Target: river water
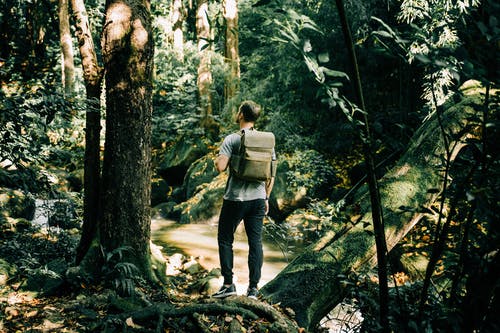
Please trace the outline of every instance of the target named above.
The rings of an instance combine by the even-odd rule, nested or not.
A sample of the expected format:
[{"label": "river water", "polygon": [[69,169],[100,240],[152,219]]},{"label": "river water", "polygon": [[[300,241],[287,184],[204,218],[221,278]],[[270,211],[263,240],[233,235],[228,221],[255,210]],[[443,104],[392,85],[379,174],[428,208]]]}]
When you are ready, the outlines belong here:
[{"label": "river water", "polygon": [[[162,251],[168,256],[177,252],[189,257],[195,257],[203,267],[209,270],[219,267],[219,263],[217,239],[217,225],[211,224],[180,224],[170,220],[160,219],[152,219],[152,239],[154,243],[163,247]],[[237,229],[235,235],[235,241],[233,245],[234,257],[234,277],[239,293],[244,293],[248,284],[248,268],[247,264],[248,248],[246,235],[242,222]],[[261,286],[271,280],[286,266],[291,255],[283,253],[278,243],[263,238],[264,264],[262,270]]]}]

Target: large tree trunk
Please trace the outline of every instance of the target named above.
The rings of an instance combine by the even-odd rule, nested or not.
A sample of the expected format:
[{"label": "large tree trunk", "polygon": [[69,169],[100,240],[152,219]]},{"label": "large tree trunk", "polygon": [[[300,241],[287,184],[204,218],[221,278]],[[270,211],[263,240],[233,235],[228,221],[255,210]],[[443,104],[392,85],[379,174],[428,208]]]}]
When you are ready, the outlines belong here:
[{"label": "large tree trunk", "polygon": [[102,214],[99,225],[100,244],[108,253],[119,248],[128,247],[134,250],[126,252],[123,261],[131,263],[138,267],[142,274],[148,278],[153,278],[150,257],[150,232],[151,142],[152,90],[153,58],[154,47],[149,4],[148,0],[134,0],[128,1],[106,0],[106,15],[102,40],[103,57],[106,74],[106,128],[102,183]]},{"label": "large tree trunk", "polygon": [[[372,222],[368,192],[366,187],[357,191],[354,199],[351,219],[354,224],[339,227],[339,232],[330,232],[290,263],[278,276],[263,287],[262,292],[269,301],[294,310],[299,324],[312,331],[324,316],[344,299],[347,293],[347,287],[342,284],[343,277],[351,272],[374,267],[376,263],[376,253],[375,240],[372,234]],[[388,250],[392,249],[422,217],[419,208],[433,202],[438,194],[431,190],[439,189],[442,181],[440,173],[444,151],[442,137],[436,118],[426,122],[413,137],[410,147],[398,163],[380,182],[381,201],[384,205],[385,229],[387,246]],[[454,140],[451,145],[454,157],[463,145],[463,140],[470,131],[464,131],[465,126],[471,126],[471,116],[477,113],[475,109],[476,105],[481,105],[481,98],[477,90],[470,89],[474,94],[466,98],[460,103],[447,110],[444,115],[445,130]]]},{"label": "large tree trunk", "polygon": [[64,90],[66,95],[71,96],[74,91],[75,76],[74,78],[74,63],[73,46],[70,29],[69,18],[69,9],[68,0],[59,0],[59,9],[58,13],[59,19],[59,26],[61,50],[62,62],[62,74]]},{"label": "large tree trunk", "polygon": [[87,106],[85,136],[84,185],[84,217],[82,229],[82,234],[76,256],[76,264],[80,263],[90,246],[91,241],[94,239],[97,228],[97,222],[99,209],[100,165],[100,99],[102,76],[102,68],[99,67],[90,27],[85,7],[83,0],[71,0],[72,11],[75,18],[76,31],[82,63],[83,73],[86,89]]},{"label": "large tree trunk", "polygon": [[226,24],[225,41],[225,60],[229,67],[230,72],[226,79],[224,90],[224,95],[226,103],[232,99],[233,97],[237,95],[239,89],[240,71],[240,67],[238,33],[238,15],[237,0],[223,0],[223,11]]}]

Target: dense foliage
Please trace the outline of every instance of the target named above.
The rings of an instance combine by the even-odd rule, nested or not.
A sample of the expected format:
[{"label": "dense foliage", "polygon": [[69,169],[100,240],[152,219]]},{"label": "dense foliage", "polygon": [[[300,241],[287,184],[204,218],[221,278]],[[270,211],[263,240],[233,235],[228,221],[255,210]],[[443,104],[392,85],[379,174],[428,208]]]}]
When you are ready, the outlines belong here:
[{"label": "dense foliage", "polygon": [[[394,280],[391,290],[391,326],[394,331],[449,331],[472,330],[492,331],[499,328],[490,309],[498,305],[499,230],[498,225],[499,151],[496,141],[498,137],[499,27],[500,5],[492,0],[427,1],[417,0],[389,1],[346,1],[345,5],[358,58],[366,111],[357,106],[352,69],[334,2],[289,0],[277,1],[239,0],[239,30],[241,70],[240,92],[232,101],[224,101],[224,79],[229,71],[223,57],[224,22],[218,1],[211,1],[207,15],[212,24],[213,36],[209,43],[213,84],[211,88],[213,118],[220,126],[219,138],[208,137],[200,125],[201,111],[197,80],[199,54],[196,43],[196,19],[193,1],[184,1],[185,9],[183,59],[177,57],[171,41],[170,2],[156,0],[151,3],[154,22],[156,47],[152,141],[155,168],[160,169],[165,152],[187,138],[201,138],[212,154],[221,137],[235,129],[231,110],[240,100],[252,99],[264,106],[264,114],[257,127],[273,131],[278,139],[277,151],[284,161],[287,189],[307,188],[307,206],[298,211],[302,217],[312,215],[318,218],[300,220],[300,236],[308,235],[310,242],[351,222],[342,211],[349,202],[350,188],[363,178],[365,171],[359,152],[363,136],[359,128],[359,112],[367,113],[373,140],[371,148],[379,165],[379,177],[393,164],[419,126],[434,117],[442,117],[444,111],[462,98],[458,88],[470,79],[480,82],[484,103],[473,106],[482,114],[475,121],[476,127],[462,129],[470,134],[456,158],[448,146],[440,168],[444,175],[442,188],[428,190],[440,194],[437,203],[421,209],[425,218],[392,253],[390,269]],[[82,78],[78,77],[74,96],[64,96],[62,85],[56,6],[54,1],[23,1],[5,0],[0,7],[0,188],[17,189],[42,197],[61,197],[61,192],[81,190],[84,146],[84,110],[88,110]],[[17,275],[23,276],[42,272],[52,252],[36,257],[30,253],[42,253],[46,247],[44,239],[30,240],[17,236],[0,249],[1,258],[23,256]],[[376,285],[372,276],[357,273],[345,280],[346,285],[354,285],[352,300],[363,311],[365,331],[378,330]],[[131,291],[133,268],[115,260],[117,253],[111,253],[106,272],[119,290]],[[104,1],[86,1],[95,44],[99,45],[104,6]],[[62,250],[74,246],[72,237],[63,236],[57,248],[69,263],[71,255]],[[0,202],[2,231],[10,229],[5,206]],[[284,244],[294,231],[273,225],[283,237]],[[423,258],[424,266],[412,273],[408,270]],[[179,178],[181,183],[188,167],[183,164]],[[443,132],[443,138],[453,139]],[[81,60],[76,56],[77,67]]]}]

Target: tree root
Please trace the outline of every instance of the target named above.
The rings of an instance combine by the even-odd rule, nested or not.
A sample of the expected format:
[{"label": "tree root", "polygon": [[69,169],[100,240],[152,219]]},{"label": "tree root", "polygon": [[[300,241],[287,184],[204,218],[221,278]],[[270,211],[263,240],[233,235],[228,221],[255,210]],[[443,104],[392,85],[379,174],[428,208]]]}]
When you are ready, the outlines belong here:
[{"label": "tree root", "polygon": [[195,325],[191,328],[201,332],[211,332],[210,327],[212,323],[207,317],[223,315],[224,317],[222,321],[230,322],[233,320],[238,320],[242,326],[244,321],[248,322],[261,320],[259,326],[265,323],[267,331],[273,333],[280,333],[299,332],[301,330],[294,321],[290,319],[276,308],[264,302],[255,300],[241,296],[239,297],[230,297],[222,300],[210,299],[201,299],[195,304],[196,300],[183,306],[176,306],[166,303],[158,303],[148,307],[138,310],[119,314],[113,319],[114,323],[117,320],[124,323],[128,320],[132,320],[134,324],[141,325],[142,328],[151,327],[150,331],[160,332],[174,320],[180,325],[182,325],[182,318],[187,318],[190,325]]}]

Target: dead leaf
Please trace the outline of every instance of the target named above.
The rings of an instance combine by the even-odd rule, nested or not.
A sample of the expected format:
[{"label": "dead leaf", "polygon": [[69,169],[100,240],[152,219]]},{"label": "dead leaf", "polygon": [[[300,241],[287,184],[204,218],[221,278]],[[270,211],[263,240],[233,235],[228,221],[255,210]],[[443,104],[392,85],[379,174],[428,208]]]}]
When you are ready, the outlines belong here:
[{"label": "dead leaf", "polygon": [[19,315],[19,311],[18,309],[14,307],[9,306],[5,308],[5,311],[6,317],[8,320]]},{"label": "dead leaf", "polygon": [[24,314],[24,317],[27,318],[36,317],[34,316],[38,315],[38,310],[33,310],[31,311],[30,311]]},{"label": "dead leaf", "polygon": [[59,329],[63,327],[63,325],[64,321],[54,322],[51,321],[45,318],[40,328],[41,329],[47,331]]},{"label": "dead leaf", "polygon": [[350,220],[352,223],[357,222],[362,215],[360,214],[356,214],[358,215],[354,215],[350,217]]},{"label": "dead leaf", "polygon": [[137,329],[143,328],[141,326],[134,323],[132,317],[128,317],[130,318],[127,318],[125,322],[126,322],[127,326],[130,327]]}]

